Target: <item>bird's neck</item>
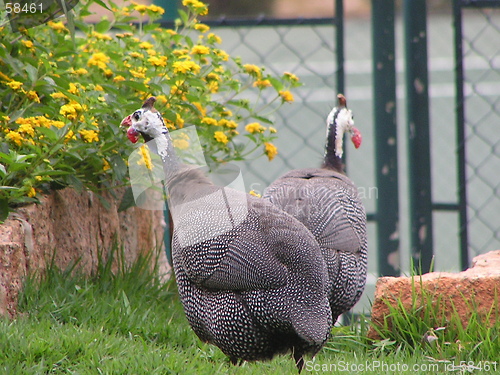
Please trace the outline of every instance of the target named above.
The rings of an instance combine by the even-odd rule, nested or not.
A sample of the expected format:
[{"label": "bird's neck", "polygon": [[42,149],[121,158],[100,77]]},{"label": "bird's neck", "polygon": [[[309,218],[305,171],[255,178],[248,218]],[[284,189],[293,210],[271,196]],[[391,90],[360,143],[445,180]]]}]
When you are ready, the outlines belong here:
[{"label": "bird's neck", "polygon": [[166,182],[170,180],[181,170],[183,165],[180,161],[176,154],[171,138],[169,134],[161,134],[151,139],[154,141],[148,143],[152,148],[152,152],[153,152],[159,155],[162,161],[166,179]]},{"label": "bird's neck", "polygon": [[336,171],[340,173],[344,173],[344,165],[341,157],[336,156],[336,140],[337,142],[336,126],[333,124],[329,124],[327,132],[327,140],[325,149],[325,153],[322,167],[328,169]]}]

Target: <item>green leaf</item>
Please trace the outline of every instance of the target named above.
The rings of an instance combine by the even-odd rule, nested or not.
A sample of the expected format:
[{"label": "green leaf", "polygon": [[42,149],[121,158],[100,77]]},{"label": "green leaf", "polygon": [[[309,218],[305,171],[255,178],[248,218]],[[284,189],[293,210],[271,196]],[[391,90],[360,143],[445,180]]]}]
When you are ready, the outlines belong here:
[{"label": "green leaf", "polygon": [[261,122],[272,125],[275,124],[272,121],[264,117],[255,115],[256,116],[252,116],[256,119]]},{"label": "green leaf", "polygon": [[27,64],[23,67],[26,71],[31,82],[36,82],[38,78],[38,69],[33,66],[29,64]]},{"label": "green leaf", "polygon": [[148,91],[148,88],[143,83],[132,81],[123,81],[122,84],[124,85],[132,88],[139,91]]},{"label": "green leaf", "polygon": [[7,218],[10,212],[8,199],[4,198],[2,199],[0,199],[0,223],[3,223]]},{"label": "green leaf", "polygon": [[106,9],[110,11],[112,11],[112,9],[111,9],[101,0],[93,0],[93,2],[97,3],[97,4]]},{"label": "green leaf", "polygon": [[36,131],[42,134],[49,140],[55,142],[59,139],[59,137],[55,131],[49,128],[42,127],[38,127]]},{"label": "green leaf", "polygon": [[119,212],[125,211],[126,210],[131,207],[133,207],[136,205],[132,189],[131,187],[128,187],[125,191],[119,206],[118,211]]},{"label": "green leaf", "polygon": [[95,31],[97,31],[99,33],[103,33],[108,32],[112,24],[109,20],[105,19],[100,20],[95,26]]},{"label": "green leaf", "polygon": [[276,91],[280,91],[283,90],[283,85],[282,81],[276,78],[272,77],[268,77],[267,79],[269,80]]}]

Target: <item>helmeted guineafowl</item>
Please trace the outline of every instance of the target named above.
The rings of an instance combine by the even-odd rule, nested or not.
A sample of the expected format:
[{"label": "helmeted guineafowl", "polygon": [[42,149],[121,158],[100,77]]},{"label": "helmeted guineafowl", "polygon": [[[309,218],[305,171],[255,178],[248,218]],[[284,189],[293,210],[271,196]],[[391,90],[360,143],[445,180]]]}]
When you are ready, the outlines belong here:
[{"label": "helmeted guineafowl", "polygon": [[265,200],[235,190],[214,185],[199,169],[181,163],[176,154],[168,131],[160,114],[153,107],[155,98],[149,98],[141,108],[123,120],[122,124],[128,126],[128,136],[134,142],[140,134],[147,140],[153,140],[153,150],[162,158],[169,195],[169,203],[174,223],[172,246],[173,265],[180,296],[187,318],[192,328],[201,340],[217,345],[235,363],[239,360],[267,360],[280,353],[292,352],[299,370],[303,367],[303,354],[315,355],[327,340],[333,323],[328,301],[327,288],[328,280],[326,266],[317,241],[308,229],[296,219]]},{"label": "helmeted guineafowl", "polygon": [[329,280],[329,298],[333,319],[352,308],[363,292],[366,280],[367,258],[366,216],[364,207],[358,196],[358,190],[351,180],[345,176],[341,158],[343,153],[342,145],[344,132],[348,131],[352,133],[352,140],[357,149],[361,142],[361,135],[353,125],[352,113],[346,106],[345,96],[338,94],[338,105],[330,113],[327,119],[327,140],[324,160],[322,168],[311,168],[290,171],[272,183],[264,192],[263,198],[297,218],[311,231],[319,243],[328,268]]}]

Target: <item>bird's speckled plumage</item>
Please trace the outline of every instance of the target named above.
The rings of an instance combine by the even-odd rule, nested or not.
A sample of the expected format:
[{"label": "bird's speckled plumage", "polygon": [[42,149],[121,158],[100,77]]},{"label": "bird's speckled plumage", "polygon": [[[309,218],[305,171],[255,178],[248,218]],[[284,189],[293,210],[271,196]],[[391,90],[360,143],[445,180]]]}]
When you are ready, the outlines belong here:
[{"label": "bird's speckled plumage", "polygon": [[[272,183],[263,194],[263,198],[301,221],[311,232],[319,243],[328,269],[329,281],[329,298],[333,319],[352,308],[361,296],[366,282],[367,260],[366,216],[363,204],[359,198],[357,189],[351,180],[344,175],[342,169],[325,168],[313,168],[290,171]],[[343,104],[339,97],[339,105],[329,117],[328,126],[328,135],[337,135],[335,127],[338,112],[345,107],[345,99],[342,95]],[[342,166],[341,161],[333,147],[325,154],[325,164],[332,166]],[[328,142],[335,146],[335,136]]]},{"label": "bird's speckled plumage", "polygon": [[235,363],[239,360],[266,360],[277,354],[291,351],[300,370],[304,354],[316,354],[327,340],[333,322],[328,302],[327,287],[328,280],[326,266],[320,247],[311,232],[296,219],[265,200],[229,188],[214,186],[201,171],[175,161],[170,148],[164,145],[165,140],[171,145],[170,136],[164,131],[153,131],[155,117],[134,118],[132,114],[122,122],[144,135],[152,134],[156,142],[160,156],[164,151],[160,147],[169,148],[169,155],[162,157],[170,196],[169,202],[174,222],[172,254],[179,294],[189,323],[200,339],[216,345]]}]

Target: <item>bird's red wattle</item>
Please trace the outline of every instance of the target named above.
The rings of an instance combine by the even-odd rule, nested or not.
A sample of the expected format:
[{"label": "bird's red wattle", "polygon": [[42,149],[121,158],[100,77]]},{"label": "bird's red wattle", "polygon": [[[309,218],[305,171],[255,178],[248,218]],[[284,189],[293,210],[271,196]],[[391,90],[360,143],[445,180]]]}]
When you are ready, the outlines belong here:
[{"label": "bird's red wattle", "polygon": [[351,139],[356,149],[359,148],[362,142],[362,138],[361,134],[359,130],[355,128],[353,128],[353,134]]},{"label": "bird's red wattle", "polygon": [[132,127],[130,127],[127,131],[127,136],[129,140],[133,143],[135,143],[138,141],[140,133]]}]

